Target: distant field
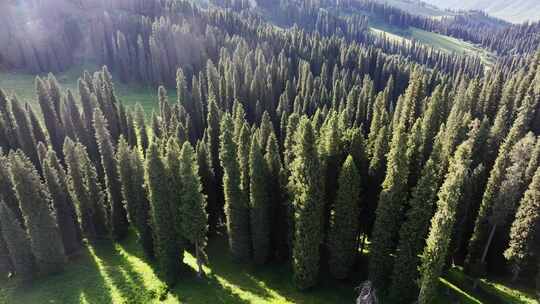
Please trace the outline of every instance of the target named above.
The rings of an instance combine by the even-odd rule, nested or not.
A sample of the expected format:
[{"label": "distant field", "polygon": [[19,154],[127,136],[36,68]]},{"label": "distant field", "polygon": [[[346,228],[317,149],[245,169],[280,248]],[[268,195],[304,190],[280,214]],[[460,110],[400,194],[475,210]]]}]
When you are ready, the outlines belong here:
[{"label": "distant field", "polygon": [[[150,87],[132,84],[123,84],[117,79],[115,82],[115,91],[120,101],[127,105],[141,104],[147,113],[151,113],[151,111],[157,107],[157,88]],[[16,94],[19,100],[28,102],[33,105],[37,104],[34,82],[36,75],[25,73],[0,72],[0,88],[4,89],[9,94]],[[100,68],[95,65],[84,64],[70,69],[62,73],[54,74],[63,89],[70,89],[75,92],[78,92],[77,83],[78,78],[82,75],[83,71],[87,70],[92,73]],[[176,90],[168,90],[170,101],[176,100]]]},{"label": "distant field", "polygon": [[391,26],[376,20],[370,20],[372,25],[371,30],[374,34],[385,35],[390,39],[405,41],[415,40],[420,43],[434,47],[440,50],[461,54],[474,55],[478,56],[482,59],[483,63],[488,66],[492,65],[495,60],[494,55],[486,50],[471,43],[455,38],[448,36],[426,31],[412,27],[406,30]]}]

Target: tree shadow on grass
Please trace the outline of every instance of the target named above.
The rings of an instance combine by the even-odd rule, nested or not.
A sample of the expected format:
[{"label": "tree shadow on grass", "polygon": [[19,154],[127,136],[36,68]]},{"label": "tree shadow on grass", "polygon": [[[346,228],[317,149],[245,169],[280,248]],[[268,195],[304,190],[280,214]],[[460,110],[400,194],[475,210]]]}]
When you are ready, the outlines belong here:
[{"label": "tree shadow on grass", "polygon": [[249,303],[242,299],[231,289],[221,284],[215,275],[209,275],[201,279],[197,278],[195,270],[189,266],[183,269],[178,282],[170,290],[159,278],[156,263],[145,256],[133,233],[121,243],[106,243],[95,247],[95,254],[99,261],[107,279],[113,284],[116,291],[126,303],[144,303],[155,302],[167,299],[173,302],[200,303]]},{"label": "tree shadow on grass", "polygon": [[80,303],[83,299],[88,303],[113,303],[112,297],[109,289],[99,270],[99,268],[92,257],[89,248],[85,246],[81,250],[77,255],[71,257],[64,271],[60,273],[43,277],[38,277],[29,283],[23,284],[13,281],[9,282],[9,291],[6,303],[16,303],[21,304],[32,303]]}]

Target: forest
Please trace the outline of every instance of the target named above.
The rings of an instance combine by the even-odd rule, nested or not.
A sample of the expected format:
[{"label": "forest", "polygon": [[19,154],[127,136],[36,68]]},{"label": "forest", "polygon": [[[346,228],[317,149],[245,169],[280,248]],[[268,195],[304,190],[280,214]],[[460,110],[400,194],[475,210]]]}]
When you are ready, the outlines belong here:
[{"label": "forest", "polygon": [[[16,88],[0,87],[0,303],[242,303],[539,303],[540,289],[540,23],[511,24],[480,12],[466,12],[452,17],[432,18],[404,11],[378,1],[236,0],[189,1],[185,0],[17,0],[0,5],[0,78],[30,73],[33,98],[19,97]],[[493,54],[493,62],[470,53],[451,52],[413,40],[398,40],[371,31],[374,20],[397,30],[413,28],[467,42]],[[128,84],[152,89],[152,106],[145,107],[119,95],[118,88]],[[58,76],[84,62],[92,62],[96,68],[67,79]],[[109,286],[91,292],[80,286],[86,278]],[[250,295],[263,287],[269,295]],[[144,267],[144,275],[135,272],[134,267]],[[97,273],[85,269],[88,260]]]}]

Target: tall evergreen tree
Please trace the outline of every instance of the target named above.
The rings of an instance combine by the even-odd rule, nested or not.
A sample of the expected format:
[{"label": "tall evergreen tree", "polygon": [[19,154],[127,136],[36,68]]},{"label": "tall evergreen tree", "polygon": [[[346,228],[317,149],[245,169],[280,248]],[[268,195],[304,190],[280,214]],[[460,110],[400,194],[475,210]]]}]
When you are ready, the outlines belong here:
[{"label": "tall evergreen tree", "polygon": [[213,172],[211,169],[211,159],[204,141],[198,141],[196,148],[197,159],[198,163],[199,173],[203,187],[203,192],[206,196],[207,200],[207,209],[209,229],[209,234],[214,234],[217,230],[222,213],[223,212],[218,204],[217,198],[215,177]]},{"label": "tall evergreen tree", "polygon": [[295,134],[296,142],[293,148],[294,159],[291,165],[291,175],[289,179],[289,190],[291,194],[294,211],[295,222],[293,248],[293,259],[294,282],[299,289],[306,289],[315,285],[318,277],[320,258],[319,247],[323,239],[323,232],[321,224],[324,207],[323,198],[323,182],[320,172],[321,167],[316,145],[316,138],[310,121],[305,117],[300,120],[298,129]]},{"label": "tall evergreen tree", "polygon": [[182,223],[185,219],[182,218],[180,212],[183,203],[182,199],[183,183],[180,175],[181,161],[181,148],[178,139],[174,137],[171,137],[166,144],[166,151],[164,157],[164,162],[166,170],[167,179],[164,181],[167,185],[168,204],[169,204],[170,211],[174,224],[171,228],[175,231],[175,239],[181,260],[183,260],[185,241],[182,232]]},{"label": "tall evergreen tree", "polygon": [[329,232],[328,238],[330,255],[330,269],[334,277],[341,279],[345,278],[349,273],[354,263],[358,252],[357,245],[357,240],[359,229],[360,201],[360,175],[352,157],[349,155],[342,167],[339,178],[336,200],[331,213]]},{"label": "tall evergreen tree", "polygon": [[118,173],[121,183],[123,196],[129,220],[137,232],[140,242],[146,255],[151,258],[154,257],[154,253],[152,231],[150,224],[150,206],[148,201],[147,194],[144,184],[144,169],[141,157],[137,150],[131,150],[122,136],[119,141],[118,148],[116,156],[118,169]]},{"label": "tall evergreen tree", "polygon": [[535,254],[536,246],[538,246],[538,240],[540,220],[540,166],[534,175],[533,179],[521,201],[510,231],[510,239],[508,247],[504,253],[505,258],[509,259],[515,279],[525,266]]},{"label": "tall evergreen tree", "polygon": [[271,247],[271,240],[270,236],[271,226],[270,220],[271,214],[267,169],[260,144],[257,136],[253,136],[249,155],[250,191],[250,214],[251,228],[253,247],[253,257],[255,262],[259,264],[265,263],[270,255]]},{"label": "tall evergreen tree", "polygon": [[396,261],[394,266],[390,291],[391,298],[397,301],[412,301],[418,294],[418,290],[416,282],[418,278],[418,266],[420,262],[418,255],[422,250],[429,227],[429,222],[433,214],[433,210],[437,199],[437,195],[442,178],[441,165],[441,152],[444,133],[441,129],[436,139],[430,158],[423,169],[418,183],[412,191],[412,196],[409,202],[410,208],[406,214],[406,219],[399,232],[399,240]]},{"label": "tall evergreen tree", "polygon": [[122,202],[121,186],[119,181],[115,156],[115,149],[108,128],[107,122],[100,109],[96,109],[94,113],[94,125],[95,133],[101,157],[101,163],[103,168],[107,197],[109,205],[111,232],[115,240],[121,240],[128,234],[128,224],[126,210]]},{"label": "tall evergreen tree", "polygon": [[158,148],[156,143],[151,143],[146,153],[145,172],[145,180],[148,191],[150,204],[152,229],[154,233],[154,241],[155,255],[157,259],[160,271],[166,283],[171,285],[176,282],[181,263],[179,256],[176,239],[176,231],[171,227],[174,227],[174,219],[171,214],[170,201],[169,186],[166,182],[167,176],[165,165],[159,154]]},{"label": "tall evergreen tree", "polygon": [[65,253],[70,254],[74,253],[81,248],[81,234],[75,208],[69,192],[65,173],[59,162],[54,151],[51,148],[47,153],[46,157],[43,161],[43,175],[51,195],[52,201],[56,215],[57,224],[60,232]]},{"label": "tall evergreen tree", "polygon": [[226,113],[221,122],[220,149],[220,156],[221,164],[224,170],[223,181],[225,204],[225,210],[229,242],[229,246],[234,259],[239,260],[245,260],[249,258],[251,254],[251,248],[248,200],[240,186],[241,181],[240,168],[237,159],[237,153],[238,149],[233,136],[234,128],[232,118]]},{"label": "tall evergreen tree", "polygon": [[481,272],[492,240],[492,236],[495,230],[496,226],[490,225],[489,218],[492,213],[493,205],[503,179],[505,170],[509,166],[510,152],[513,145],[525,134],[532,116],[535,106],[532,96],[528,95],[525,100],[523,105],[520,110],[517,118],[514,122],[505,140],[499,149],[499,153],[490,174],[475,224],[474,231],[469,243],[466,264],[468,271]]},{"label": "tall evergreen tree", "polygon": [[466,177],[470,166],[472,153],[478,133],[478,120],[471,130],[469,137],[466,141],[459,146],[451,160],[449,169],[444,182],[438,193],[437,210],[431,221],[431,226],[422,257],[420,285],[420,292],[418,300],[419,304],[433,303],[435,297],[440,275],[446,262],[446,258],[449,248],[454,224],[456,221],[456,214],[459,201],[461,197]]},{"label": "tall evergreen tree", "polygon": [[386,176],[382,185],[382,189],[377,207],[371,247],[371,256],[369,264],[369,274],[370,280],[374,283],[377,288],[382,289],[386,288],[388,279],[390,277],[392,266],[392,258],[390,255],[395,249],[395,240],[397,236],[402,218],[407,196],[407,189],[409,169],[409,162],[406,155],[407,145],[407,125],[409,121],[408,113],[412,111],[412,104],[406,104],[403,109],[404,116],[401,117],[392,137],[391,147],[388,156],[388,160]]},{"label": "tall evergreen tree", "polygon": [[67,260],[65,254],[59,230],[56,221],[56,214],[50,211],[51,197],[49,191],[41,181],[40,177],[30,161],[26,156],[19,151],[10,155],[11,169],[11,174],[14,185],[30,239],[31,248],[34,255],[40,272],[44,274],[53,273],[62,271]]},{"label": "tall evergreen tree", "polygon": [[12,264],[15,275],[23,280],[30,280],[35,270],[35,259],[33,255],[30,243],[30,240],[13,212],[4,202],[0,202],[0,224],[3,240],[9,252],[9,257]]},{"label": "tall evergreen tree", "polygon": [[196,257],[198,268],[198,275],[201,276],[203,272],[202,267],[203,259],[207,241],[208,223],[208,215],[206,212],[206,198],[202,191],[202,184],[198,172],[198,165],[196,159],[195,152],[189,142],[185,142],[182,148],[181,155],[181,162],[180,173],[183,185],[181,195],[182,206],[180,206],[180,213],[183,220],[181,223],[183,237],[195,245]]}]

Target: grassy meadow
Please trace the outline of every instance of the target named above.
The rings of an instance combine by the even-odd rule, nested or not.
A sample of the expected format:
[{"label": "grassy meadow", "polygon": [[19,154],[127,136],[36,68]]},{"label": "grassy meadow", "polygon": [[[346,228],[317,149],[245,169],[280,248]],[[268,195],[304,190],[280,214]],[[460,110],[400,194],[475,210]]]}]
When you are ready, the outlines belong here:
[{"label": "grassy meadow", "polygon": [[[159,278],[154,262],[144,257],[142,249],[137,242],[136,235],[132,232],[127,239],[119,243],[104,241],[88,247],[72,258],[65,271],[60,274],[38,279],[29,286],[19,286],[8,280],[0,281],[0,303],[12,304],[59,303],[84,303],[93,304],[112,303],[116,304],[135,303],[232,303],[353,303],[356,296],[355,287],[365,279],[366,256],[362,254],[356,274],[348,281],[336,282],[325,275],[321,275],[321,282],[316,288],[303,292],[296,290],[293,284],[290,266],[286,263],[272,263],[262,266],[234,263],[228,251],[225,236],[217,236],[210,239],[208,250],[208,261],[204,269],[207,277],[200,279],[195,278],[196,261],[192,254],[186,251],[184,260],[189,266],[184,271],[183,278],[170,291]],[[526,293],[483,280],[478,292],[467,291],[468,281],[459,268],[454,268],[441,280],[440,293],[436,303],[446,304],[457,303],[467,304],[484,303],[537,303]],[[384,304],[384,294],[378,295]]]}]

